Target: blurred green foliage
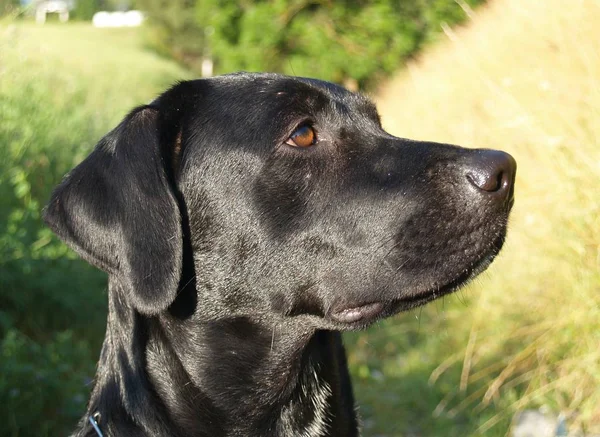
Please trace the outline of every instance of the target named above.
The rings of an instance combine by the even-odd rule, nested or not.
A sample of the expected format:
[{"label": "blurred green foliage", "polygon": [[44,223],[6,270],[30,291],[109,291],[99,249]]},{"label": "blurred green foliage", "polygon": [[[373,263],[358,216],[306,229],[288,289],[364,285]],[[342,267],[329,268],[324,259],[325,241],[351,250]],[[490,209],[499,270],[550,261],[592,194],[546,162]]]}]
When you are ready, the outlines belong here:
[{"label": "blurred green foliage", "polygon": [[4,15],[7,15],[16,11],[20,4],[19,0],[0,0],[0,17]]},{"label": "blurred green foliage", "polygon": [[88,21],[91,20],[94,14],[102,9],[100,0],[77,0],[74,8],[70,15],[72,19]]},{"label": "blurred green foliage", "polygon": [[442,23],[455,24],[467,18],[465,10],[485,0],[467,0],[460,2],[453,0],[354,0],[338,1],[277,0],[232,2],[223,0],[139,0],[138,5],[147,12],[152,31],[147,33],[149,44],[161,53],[169,55],[199,72],[202,57],[213,58],[216,74],[241,70],[282,72],[288,74],[316,77],[340,83],[353,83],[363,88],[373,84],[383,76],[391,73],[408,58],[415,55],[424,44],[440,33]]}]

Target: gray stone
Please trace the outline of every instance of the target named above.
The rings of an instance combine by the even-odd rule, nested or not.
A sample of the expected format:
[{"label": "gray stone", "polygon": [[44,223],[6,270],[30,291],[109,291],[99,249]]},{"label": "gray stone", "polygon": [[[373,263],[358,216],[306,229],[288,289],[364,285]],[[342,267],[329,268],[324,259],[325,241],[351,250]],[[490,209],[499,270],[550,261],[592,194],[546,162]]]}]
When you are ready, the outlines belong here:
[{"label": "gray stone", "polygon": [[555,437],[559,422],[558,417],[550,413],[546,413],[538,410],[524,410],[515,415],[511,437]]}]

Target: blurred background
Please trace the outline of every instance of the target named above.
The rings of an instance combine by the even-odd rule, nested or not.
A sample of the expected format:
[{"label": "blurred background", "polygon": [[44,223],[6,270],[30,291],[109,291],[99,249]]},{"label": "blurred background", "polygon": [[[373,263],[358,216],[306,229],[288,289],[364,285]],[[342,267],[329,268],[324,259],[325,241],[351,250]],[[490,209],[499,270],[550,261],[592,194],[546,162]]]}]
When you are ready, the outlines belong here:
[{"label": "blurred background", "polygon": [[[327,79],[368,94],[378,103],[385,127],[398,136],[506,150],[515,156],[519,166],[516,195],[507,244],[499,259],[470,288],[345,338],[365,436],[600,436],[600,3],[596,0],[385,0],[369,1],[247,0],[236,3],[223,0],[104,0],[30,1],[0,0],[0,436],[65,436],[84,412],[104,332],[106,313],[106,276],[77,258],[44,227],[39,216],[51,190],[133,106],[146,103],[176,80],[241,70],[272,71]],[[524,434],[526,426],[533,426],[533,434]]]}]

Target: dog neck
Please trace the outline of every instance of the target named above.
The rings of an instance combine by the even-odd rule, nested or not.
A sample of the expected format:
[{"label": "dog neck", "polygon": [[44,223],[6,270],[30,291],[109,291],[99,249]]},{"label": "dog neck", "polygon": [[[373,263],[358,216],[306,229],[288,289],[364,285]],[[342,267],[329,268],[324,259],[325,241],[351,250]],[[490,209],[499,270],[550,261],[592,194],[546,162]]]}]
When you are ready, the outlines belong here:
[{"label": "dog neck", "polygon": [[99,363],[96,381],[86,416],[81,423],[81,435],[93,435],[87,418],[95,413],[104,435],[225,436],[353,436],[358,435],[350,382],[340,333],[330,331],[301,331],[292,320],[266,326],[245,316],[202,322],[189,318],[183,321],[168,313],[155,317],[145,317],[125,305],[119,289],[111,283],[109,295],[109,312],[106,336]]}]

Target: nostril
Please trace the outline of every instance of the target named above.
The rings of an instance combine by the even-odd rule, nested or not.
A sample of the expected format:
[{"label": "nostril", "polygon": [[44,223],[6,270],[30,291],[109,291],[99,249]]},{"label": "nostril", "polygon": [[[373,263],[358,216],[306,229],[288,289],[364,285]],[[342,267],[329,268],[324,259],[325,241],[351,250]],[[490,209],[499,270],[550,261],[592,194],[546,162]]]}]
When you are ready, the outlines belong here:
[{"label": "nostril", "polygon": [[470,183],[479,190],[489,193],[508,193],[508,197],[512,196],[513,187],[516,170],[516,163],[513,157],[506,153],[500,151],[492,150],[478,149],[466,176]]},{"label": "nostril", "polygon": [[467,179],[477,188],[487,192],[495,192],[501,189],[508,183],[508,179],[505,175],[505,171],[500,171],[493,175],[484,174],[477,172],[472,172],[467,175]]}]

